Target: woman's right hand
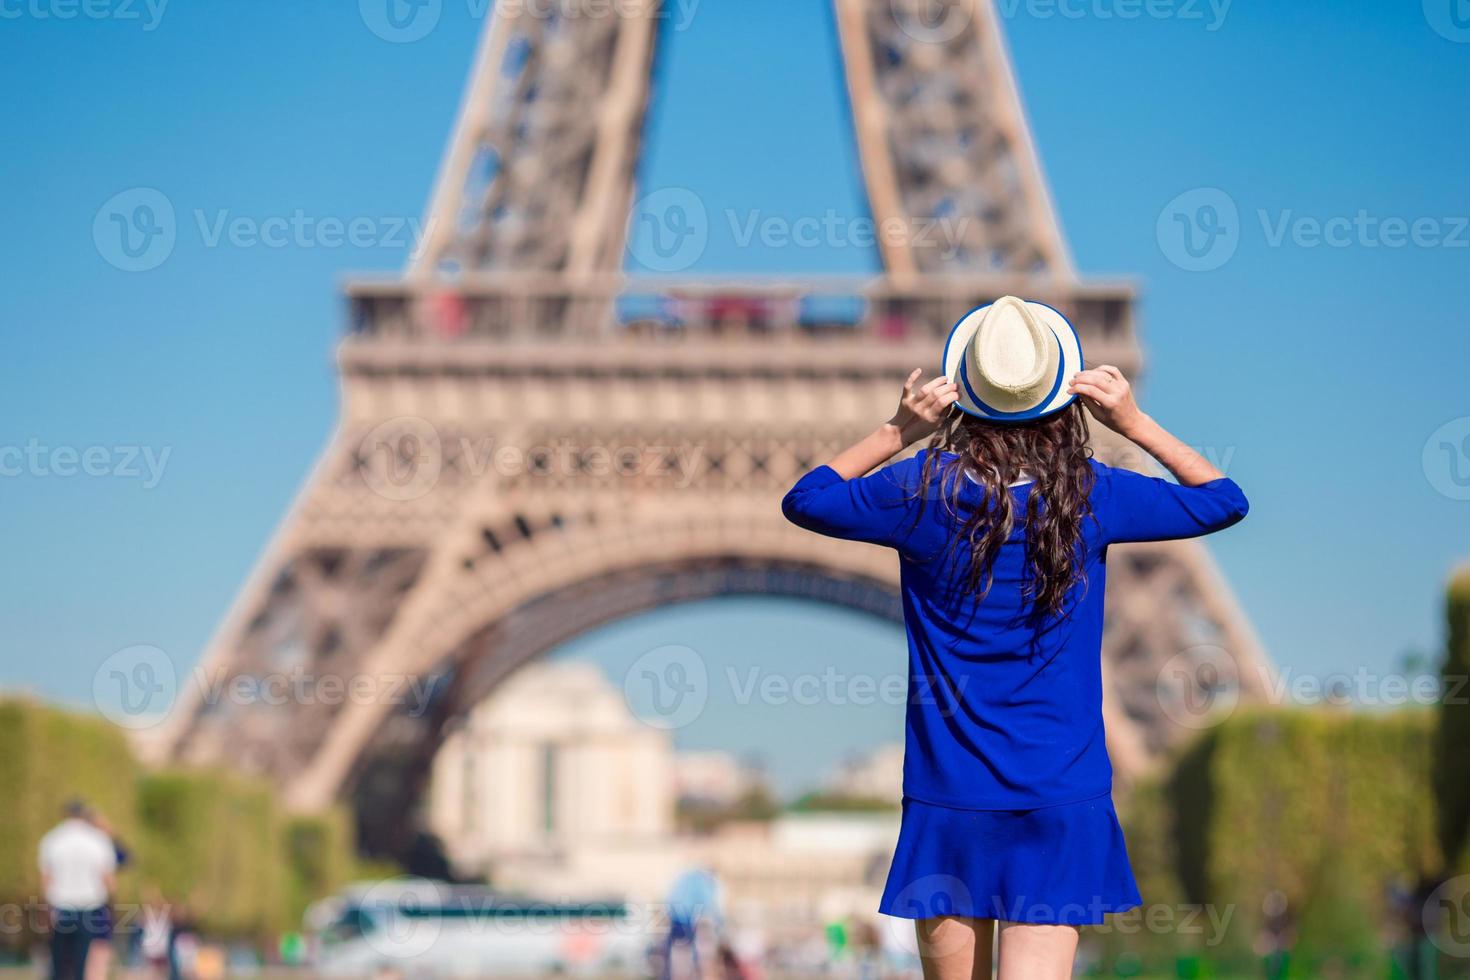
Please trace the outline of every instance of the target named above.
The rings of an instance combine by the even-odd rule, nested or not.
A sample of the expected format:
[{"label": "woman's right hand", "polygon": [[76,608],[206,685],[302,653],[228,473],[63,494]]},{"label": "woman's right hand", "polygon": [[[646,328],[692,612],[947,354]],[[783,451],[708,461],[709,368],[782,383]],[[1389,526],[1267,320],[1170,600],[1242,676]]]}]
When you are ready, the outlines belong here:
[{"label": "woman's right hand", "polygon": [[1130,439],[1145,418],[1137,405],[1130,384],[1118,368],[1111,365],[1101,365],[1096,368],[1080,371],[1073,375],[1068,390],[1081,398],[1092,416],[1108,428]]},{"label": "woman's right hand", "polygon": [[934,433],[958,399],[957,385],[942,374],[916,389],[915,385],[923,370],[915,368],[904,384],[899,407],[889,424],[897,428],[906,447]]},{"label": "woman's right hand", "polygon": [[1093,417],[1104,425],[1133,442],[1164,465],[1183,486],[1196,486],[1222,478],[1222,472],[1197,452],[1178,439],[1138,408],[1130,386],[1119,369],[1110,365],[1102,365],[1095,369],[1077,372],[1068,388],[1082,398]]}]

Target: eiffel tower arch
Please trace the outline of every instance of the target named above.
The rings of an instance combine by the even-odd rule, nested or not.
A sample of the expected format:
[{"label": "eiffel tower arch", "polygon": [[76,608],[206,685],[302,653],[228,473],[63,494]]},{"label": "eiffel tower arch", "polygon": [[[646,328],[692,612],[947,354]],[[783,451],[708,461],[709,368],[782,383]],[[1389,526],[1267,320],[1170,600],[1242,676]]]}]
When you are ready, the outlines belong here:
[{"label": "eiffel tower arch", "polygon": [[[374,845],[391,848],[446,730],[502,679],[552,646],[602,623],[665,604],[730,593],[801,595],[898,619],[896,560],[876,547],[822,540],[786,524],[778,500],[795,478],[881,419],[910,368],[934,363],[947,330],[962,313],[1008,292],[1054,304],[1078,325],[1090,360],[1141,368],[1130,284],[1079,279],[1055,219],[994,10],[988,1],[833,0],[858,152],[873,221],[921,222],[959,216],[942,248],[916,237],[883,239],[881,275],[862,280],[644,278],[623,273],[630,214],[640,191],[635,180],[661,17],[658,0],[627,1],[606,17],[555,18],[527,4],[500,4],[486,27],[430,206],[427,235],[403,276],[348,285],[349,329],[338,350],[343,411],[337,432],[212,641],[169,723],[166,753],[178,763],[227,763],[277,780],[293,805],[307,810],[344,797],[389,820]],[[1205,650],[1223,650],[1233,697],[1260,698],[1271,670],[1227,588],[1198,542],[1124,546],[1110,557],[1105,716],[1120,779],[1133,779],[1189,730],[1160,703],[1160,672]],[[1185,669],[1181,686],[1217,683]],[[1102,441],[1101,455],[1129,448]]]}]

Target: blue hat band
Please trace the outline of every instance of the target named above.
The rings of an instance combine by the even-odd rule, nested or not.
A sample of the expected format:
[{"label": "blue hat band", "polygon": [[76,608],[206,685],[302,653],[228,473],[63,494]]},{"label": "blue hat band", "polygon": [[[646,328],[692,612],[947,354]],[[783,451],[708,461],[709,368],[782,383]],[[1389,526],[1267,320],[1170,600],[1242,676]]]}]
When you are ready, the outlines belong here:
[{"label": "blue hat band", "polygon": [[1060,342],[1053,331],[1048,330],[1058,350],[1057,370],[1051,389],[1034,407],[1014,412],[1004,412],[993,407],[983,400],[974,389],[968,376],[968,359],[961,357],[959,363],[961,380],[970,399],[987,413],[986,417],[1002,420],[1025,420],[1040,417],[1038,410],[1050,403],[1060,389],[1065,371],[1066,365]]}]

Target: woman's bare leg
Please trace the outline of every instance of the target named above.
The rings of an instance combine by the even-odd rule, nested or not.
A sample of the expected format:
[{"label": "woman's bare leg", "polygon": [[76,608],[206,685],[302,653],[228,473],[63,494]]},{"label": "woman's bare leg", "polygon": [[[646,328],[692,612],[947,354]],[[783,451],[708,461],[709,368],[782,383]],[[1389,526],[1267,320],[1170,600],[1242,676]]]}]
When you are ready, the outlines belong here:
[{"label": "woman's bare leg", "polygon": [[954,916],[941,916],[916,921],[918,948],[925,980],[991,980],[995,921]]},{"label": "woman's bare leg", "polygon": [[1002,922],[999,927],[999,967],[998,980],[1068,980],[1072,975],[1079,934],[1076,927]]}]

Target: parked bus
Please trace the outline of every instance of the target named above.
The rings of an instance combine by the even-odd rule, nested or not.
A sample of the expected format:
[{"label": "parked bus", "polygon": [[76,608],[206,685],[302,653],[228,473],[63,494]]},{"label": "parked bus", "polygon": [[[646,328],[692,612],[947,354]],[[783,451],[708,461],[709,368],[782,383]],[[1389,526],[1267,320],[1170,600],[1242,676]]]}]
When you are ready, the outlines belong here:
[{"label": "parked bus", "polygon": [[395,879],[371,885],[355,885],[310,907],[306,925],[313,938],[315,967],[323,977],[375,977],[394,975],[451,980],[468,977],[551,974],[646,975],[655,925],[622,901],[550,902],[480,887],[455,886],[418,879]]}]

